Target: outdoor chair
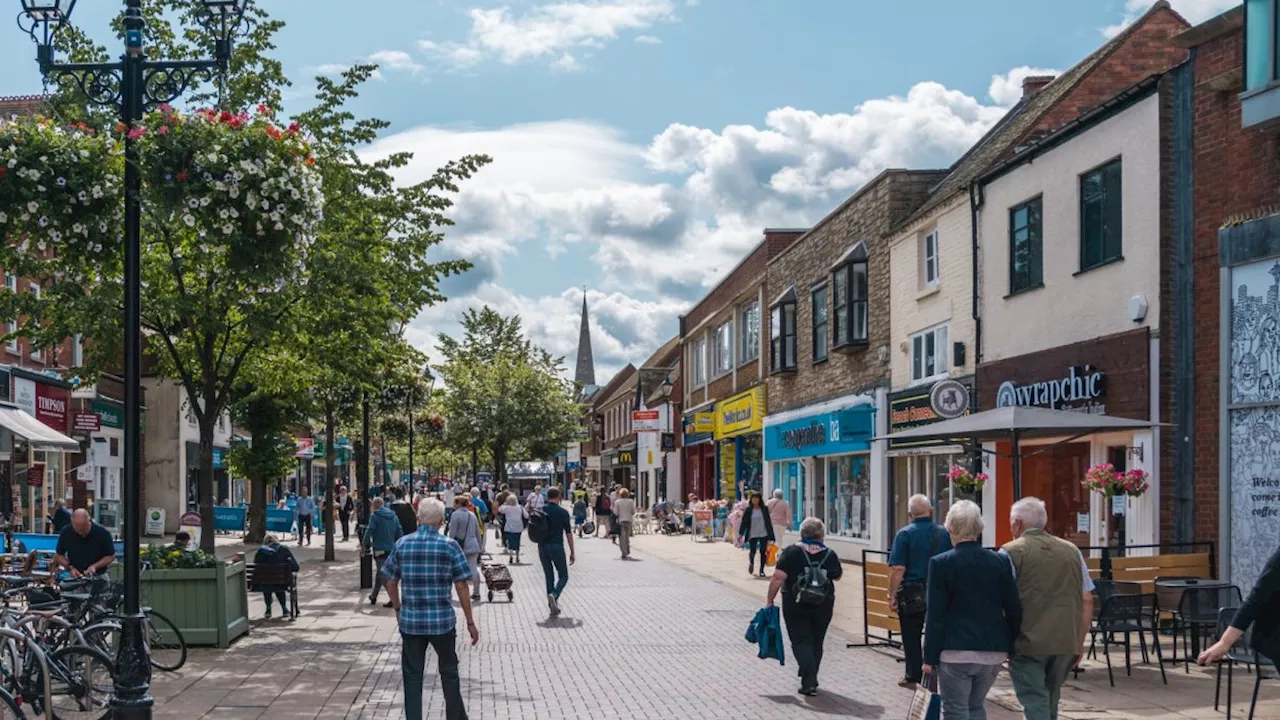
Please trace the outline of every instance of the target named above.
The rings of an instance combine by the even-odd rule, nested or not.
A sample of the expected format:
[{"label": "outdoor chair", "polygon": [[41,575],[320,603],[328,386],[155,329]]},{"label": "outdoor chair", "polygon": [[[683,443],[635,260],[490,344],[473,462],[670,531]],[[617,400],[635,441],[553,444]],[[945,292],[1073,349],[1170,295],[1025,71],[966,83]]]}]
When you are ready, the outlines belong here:
[{"label": "outdoor chair", "polygon": [[1216,629],[1220,609],[1240,607],[1243,603],[1240,589],[1234,585],[1211,587],[1189,587],[1183,590],[1176,614],[1173,618],[1175,642],[1179,629],[1183,633],[1184,669],[1188,675],[1194,649],[1198,646],[1206,631]]},{"label": "outdoor chair", "polygon": [[[1251,627],[1232,647],[1217,666],[1214,709],[1218,710],[1221,691],[1223,665],[1227,665],[1226,719],[1230,719],[1232,707],[1233,670],[1236,663],[1244,664],[1248,668],[1255,668],[1255,680],[1248,718],[1253,719],[1265,665],[1275,665],[1267,658],[1259,654],[1252,646],[1252,638],[1253,632]],[[1230,627],[1238,607],[1226,607],[1219,611],[1215,634],[1219,637]]]},{"label": "outdoor chair", "polygon": [[[1137,633],[1144,663],[1150,661],[1145,640],[1146,632],[1151,631],[1157,662],[1163,682],[1167,684],[1158,638],[1158,621],[1155,594],[1127,594],[1115,593],[1107,597],[1091,631],[1093,638],[1090,650],[1092,654],[1094,644],[1100,635],[1107,664],[1110,684],[1114,688],[1114,677],[1109,652],[1111,645],[1122,645],[1125,650],[1126,675],[1131,675],[1131,635]],[[1116,640],[1115,635],[1123,635],[1123,641]]]}]

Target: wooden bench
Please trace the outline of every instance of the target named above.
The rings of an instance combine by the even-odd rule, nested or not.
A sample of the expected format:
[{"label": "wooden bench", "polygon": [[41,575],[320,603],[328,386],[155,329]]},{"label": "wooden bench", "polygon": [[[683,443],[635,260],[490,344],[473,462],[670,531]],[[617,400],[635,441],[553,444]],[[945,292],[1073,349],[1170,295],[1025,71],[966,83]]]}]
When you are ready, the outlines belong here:
[{"label": "wooden bench", "polygon": [[[1181,554],[1165,554],[1146,556],[1111,557],[1111,580],[1142,583],[1143,594],[1155,593],[1155,579],[1162,577],[1179,577],[1212,578],[1211,558],[1208,552]],[[1101,558],[1087,556],[1086,563],[1091,577],[1096,580],[1101,577]]]},{"label": "wooden bench", "polygon": [[[879,640],[881,644],[896,646],[900,645],[900,641],[894,639],[894,635],[900,635],[901,628],[897,614],[891,609],[889,600],[890,568],[887,563],[870,561],[870,555],[864,555],[863,576],[865,592],[864,601],[864,642],[871,645],[873,639]],[[872,635],[872,628],[885,631],[883,635]]]},{"label": "wooden bench", "polygon": [[281,609],[287,616],[295,618],[299,615],[298,606],[297,575],[286,565],[273,564],[269,565],[246,563],[246,581],[251,591],[258,591],[259,586],[272,586],[284,588],[289,600],[289,606]]}]

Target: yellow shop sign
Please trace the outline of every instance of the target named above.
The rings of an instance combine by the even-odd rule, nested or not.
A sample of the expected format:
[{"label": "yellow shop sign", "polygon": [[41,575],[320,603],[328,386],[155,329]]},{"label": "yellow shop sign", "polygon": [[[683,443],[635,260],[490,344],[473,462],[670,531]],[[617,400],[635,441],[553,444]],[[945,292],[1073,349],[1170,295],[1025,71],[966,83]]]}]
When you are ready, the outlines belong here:
[{"label": "yellow shop sign", "polygon": [[719,403],[716,409],[716,439],[727,438],[749,433],[761,431],[763,418],[765,414],[765,401],[764,386],[759,386],[749,391],[739,394]]}]

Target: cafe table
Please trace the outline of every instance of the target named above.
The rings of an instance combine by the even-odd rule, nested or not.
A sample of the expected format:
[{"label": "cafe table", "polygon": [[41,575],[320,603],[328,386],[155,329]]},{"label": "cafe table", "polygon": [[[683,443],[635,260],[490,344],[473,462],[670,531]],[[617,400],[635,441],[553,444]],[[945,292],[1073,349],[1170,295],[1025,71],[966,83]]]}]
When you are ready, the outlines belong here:
[{"label": "cafe table", "polygon": [[[1155,583],[1157,605],[1158,611],[1167,611],[1180,616],[1183,596],[1188,589],[1218,589],[1236,587],[1227,581],[1199,578],[1161,579]],[[1191,658],[1198,657],[1200,650],[1200,634],[1198,626],[1216,622],[1217,613],[1221,608],[1216,607],[1206,611],[1202,610],[1193,618],[1179,618],[1179,622],[1191,624]],[[1174,651],[1169,661],[1176,663],[1177,638],[1175,634],[1173,645]]]}]

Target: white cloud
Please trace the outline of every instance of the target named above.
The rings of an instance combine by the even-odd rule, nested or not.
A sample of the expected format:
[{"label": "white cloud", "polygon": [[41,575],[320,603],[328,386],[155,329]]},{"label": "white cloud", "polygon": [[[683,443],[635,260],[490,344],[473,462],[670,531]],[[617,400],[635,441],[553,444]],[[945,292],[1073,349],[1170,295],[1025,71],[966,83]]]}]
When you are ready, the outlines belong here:
[{"label": "white cloud", "polygon": [[1058,70],[1025,66],[1020,66],[1006,73],[993,75],[989,86],[988,93],[991,99],[998,105],[1005,107],[1011,107],[1017,103],[1022,96],[1023,92],[1022,84],[1025,78],[1033,76],[1056,76],[1062,73]]},{"label": "white cloud", "polygon": [[398,50],[381,50],[371,54],[368,59],[371,63],[376,63],[382,68],[389,70],[402,71],[414,74],[418,73],[425,69],[423,65],[417,62],[406,52]]},{"label": "white cloud", "polygon": [[[1241,0],[1170,0],[1170,6],[1192,24],[1197,24],[1239,5]],[[1154,4],[1155,0],[1126,0],[1123,15],[1116,24],[1105,26],[1099,30],[1107,39],[1113,37],[1131,24]]]},{"label": "white cloud", "polygon": [[582,66],[574,56],[566,52],[557,60],[551,64],[552,69],[564,72],[576,72],[581,70]]},{"label": "white cloud", "polygon": [[349,69],[349,66],[344,64],[323,64],[314,69],[321,75],[337,75],[342,73]]},{"label": "white cloud", "polygon": [[1020,75],[1040,70],[1019,68],[992,85],[993,102],[981,100],[933,82],[920,82],[901,95],[869,100],[847,112],[825,114],[789,107],[772,110],[758,124],[736,124],[717,129],[673,123],[643,145],[630,142],[615,128],[582,119],[497,128],[422,127],[388,136],[371,147],[372,156],[407,150],[417,155],[401,176],[403,182],[419,182],[447,160],[477,151],[493,156],[495,162],[461,187],[443,253],[472,259],[478,270],[447,285],[451,301],[422,315],[416,327],[423,338],[441,329],[453,332],[461,309],[485,303],[524,316],[534,338],[557,353],[573,357],[581,293],[564,285],[580,280],[550,274],[546,295],[522,296],[503,288],[521,269],[510,266],[521,255],[544,252],[561,259],[567,251],[592,263],[591,286],[611,291],[592,300],[601,331],[592,330],[602,377],[629,361],[640,362],[675,330],[675,317],[716,283],[760,240],[764,226],[810,226],[884,168],[944,168],[975,142],[1006,112],[1007,87],[1020,86]]},{"label": "white cloud", "polygon": [[637,43],[655,45],[662,44],[661,38],[651,35],[639,35],[633,40]]},{"label": "white cloud", "polygon": [[471,20],[471,28],[464,42],[420,41],[419,47],[439,61],[461,69],[470,68],[487,59],[495,59],[507,64],[542,60],[561,70],[566,62],[577,63],[568,51],[580,48],[599,48],[617,39],[622,32],[648,29],[659,23],[676,21],[674,0],[567,0],[535,6],[518,16],[509,8],[472,8],[468,13]]}]

